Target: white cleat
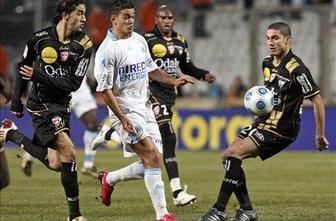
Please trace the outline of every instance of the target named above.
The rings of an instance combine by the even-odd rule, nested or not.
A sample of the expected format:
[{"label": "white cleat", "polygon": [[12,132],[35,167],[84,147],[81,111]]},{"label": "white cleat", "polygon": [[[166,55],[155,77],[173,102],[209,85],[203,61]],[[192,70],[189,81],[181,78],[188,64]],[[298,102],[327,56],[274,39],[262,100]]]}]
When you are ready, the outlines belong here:
[{"label": "white cleat", "polygon": [[99,131],[97,135],[93,140],[90,146],[92,150],[96,150],[99,144],[105,143],[110,140],[118,143],[121,143],[121,141],[120,137],[116,131],[113,131],[108,141],[105,139],[107,132],[112,128],[106,127],[104,124],[99,130]]},{"label": "white cleat", "polygon": [[[82,216],[78,216],[80,217],[77,217],[71,220],[72,221],[89,221],[87,219]],[[70,220],[69,216],[67,220],[70,221]]]},{"label": "white cleat", "polygon": [[0,129],[0,144],[1,144],[7,141],[7,135],[8,131],[12,130],[16,130],[18,129],[16,125],[12,121],[8,119],[4,119],[2,122],[2,125]]},{"label": "white cleat", "polygon": [[184,206],[190,204],[194,204],[192,203],[196,202],[197,197],[194,195],[189,194],[185,191],[187,191],[187,186],[186,184],[184,190],[180,192],[176,198],[173,198],[174,205],[177,206]]},{"label": "white cleat", "polygon": [[99,146],[98,145],[106,142],[105,138],[106,134],[107,133],[109,129],[105,127],[101,127],[99,130],[99,131],[97,135],[92,141],[91,145],[90,146],[92,150],[97,150],[95,149]]},{"label": "white cleat", "polygon": [[121,143],[121,139],[119,135],[115,130],[114,133],[113,131],[110,138],[112,142],[113,141],[120,144]]}]

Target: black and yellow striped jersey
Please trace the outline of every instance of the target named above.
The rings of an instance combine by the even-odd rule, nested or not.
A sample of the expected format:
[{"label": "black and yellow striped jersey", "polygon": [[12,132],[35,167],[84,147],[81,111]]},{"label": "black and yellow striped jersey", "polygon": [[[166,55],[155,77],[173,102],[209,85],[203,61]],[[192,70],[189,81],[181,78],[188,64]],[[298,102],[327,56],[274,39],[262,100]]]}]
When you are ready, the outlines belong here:
[{"label": "black and yellow striped jersey", "polygon": [[292,139],[296,137],[298,133],[300,125],[300,117],[302,110],[302,104],[304,99],[310,98],[316,95],[320,92],[318,87],[314,81],[308,69],[298,56],[297,56],[290,51],[282,60],[280,64],[276,65],[272,56],[266,57],[263,61],[262,66],[264,77],[264,83],[268,89],[270,89],[274,94],[275,105],[273,111],[268,115],[257,118],[254,123],[258,128],[270,131],[289,138]]},{"label": "black and yellow striped jersey", "polygon": [[[58,36],[56,30],[56,26],[52,26],[37,32],[33,34],[31,38],[27,41],[22,60],[18,64],[18,69],[24,65],[33,67],[33,75],[31,80],[33,81],[33,87],[28,99],[28,105],[30,108],[37,109],[44,106],[43,103],[50,103],[62,105],[68,105],[71,98],[71,92],[75,91],[79,88],[86,73],[90,60],[92,49],[92,42],[88,36],[81,32],[75,32],[71,34],[69,43],[63,43],[58,40]],[[18,71],[12,101],[12,103],[21,103],[20,99],[27,87],[27,81],[22,79]]]},{"label": "black and yellow striped jersey", "polygon": [[[174,31],[172,32],[172,36],[169,38],[162,35],[156,26],[152,31],[145,34],[144,36],[148,44],[149,49],[152,58],[156,63],[158,67],[166,71],[170,75],[174,77],[178,77],[180,69],[182,73],[192,76],[199,80],[204,78],[208,71],[199,68],[194,65],[192,61],[188,45],[186,39],[180,34]],[[169,106],[172,106],[175,102],[176,94],[176,90],[175,86],[170,85],[162,83],[155,81],[150,81],[150,91],[152,95]]]}]

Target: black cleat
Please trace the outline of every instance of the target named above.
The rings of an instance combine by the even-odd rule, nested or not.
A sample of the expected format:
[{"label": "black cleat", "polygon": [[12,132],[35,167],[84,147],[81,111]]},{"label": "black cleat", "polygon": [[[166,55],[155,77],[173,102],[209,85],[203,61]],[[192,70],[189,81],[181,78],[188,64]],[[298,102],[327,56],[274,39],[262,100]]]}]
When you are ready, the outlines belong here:
[{"label": "black cleat", "polygon": [[200,221],[224,221],[228,220],[228,215],[226,211],[223,212],[219,211],[215,208],[211,208],[208,212],[199,219],[197,220]]},{"label": "black cleat", "polygon": [[229,221],[256,221],[258,218],[257,213],[253,210],[244,210],[240,208],[237,212],[235,218],[234,218]]}]

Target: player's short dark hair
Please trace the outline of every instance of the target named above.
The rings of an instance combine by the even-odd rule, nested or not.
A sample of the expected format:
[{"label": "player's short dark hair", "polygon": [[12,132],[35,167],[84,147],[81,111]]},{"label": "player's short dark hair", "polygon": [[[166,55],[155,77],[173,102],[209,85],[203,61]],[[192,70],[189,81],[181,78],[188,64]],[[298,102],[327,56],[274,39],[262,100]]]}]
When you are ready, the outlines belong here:
[{"label": "player's short dark hair", "polygon": [[111,0],[108,7],[108,11],[109,15],[118,15],[120,11],[126,9],[130,9],[134,8],[134,4],[128,0]]},{"label": "player's short dark hair", "polygon": [[160,11],[165,12],[171,12],[175,17],[174,12],[169,6],[164,4],[165,5],[160,5],[160,6],[156,8],[155,15],[158,16],[159,12],[162,12]]},{"label": "player's short dark hair", "polygon": [[276,22],[269,25],[268,29],[279,30],[281,34],[287,37],[287,36],[291,36],[291,30],[288,24],[287,24],[283,22]]},{"label": "player's short dark hair", "polygon": [[62,18],[62,13],[65,12],[69,14],[70,13],[75,10],[75,9],[78,5],[85,4],[85,0],[60,0],[56,10],[57,11],[57,15],[54,18],[54,23],[57,24]]}]

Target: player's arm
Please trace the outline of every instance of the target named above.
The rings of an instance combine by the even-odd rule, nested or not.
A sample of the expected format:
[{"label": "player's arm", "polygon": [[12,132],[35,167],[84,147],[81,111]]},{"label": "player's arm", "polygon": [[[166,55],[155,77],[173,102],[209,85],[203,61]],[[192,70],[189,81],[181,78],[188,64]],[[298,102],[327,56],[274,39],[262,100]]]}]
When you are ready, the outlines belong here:
[{"label": "player's arm", "polygon": [[321,96],[319,95],[321,94],[318,94],[314,96],[309,98],[310,100],[313,104],[315,121],[316,125],[316,142],[317,148],[321,151],[328,148],[329,144],[329,143],[326,137],[325,136],[325,106]]},{"label": "player's arm", "polygon": [[135,132],[133,125],[129,119],[125,116],[120,107],[111,89],[106,89],[108,90],[101,91],[102,94],[105,102],[107,105],[113,112],[118,118],[122,124],[125,131],[130,134],[134,134]]},{"label": "player's arm", "polygon": [[180,77],[181,78],[175,78],[171,76],[161,69],[159,68],[158,68],[154,70],[150,72],[149,71],[149,76],[152,80],[163,83],[172,85],[177,86],[183,85],[187,83],[194,83],[192,79],[188,76],[185,75]]},{"label": "player's arm", "polygon": [[17,66],[18,69],[15,79],[12,96],[11,103],[11,111],[16,117],[21,118],[23,115],[23,105],[21,99],[23,95],[27,89],[27,84],[28,86],[29,79],[22,78],[21,74],[22,67],[27,66],[33,67],[33,64],[36,58],[36,53],[33,39],[29,39],[26,44],[24,52],[22,61],[19,62]]},{"label": "player's arm", "polygon": [[97,86],[96,91],[102,94],[105,102],[111,110],[118,118],[122,124],[124,129],[127,133],[131,134],[135,133],[133,125],[130,121],[122,111],[118,103],[114,94],[113,93],[112,88],[114,83],[115,61],[115,52],[112,47],[110,50],[105,51],[105,53],[100,54],[99,51],[96,53],[94,69],[94,76],[97,82]]},{"label": "player's arm", "polygon": [[317,148],[321,151],[328,148],[329,144],[328,140],[325,136],[325,107],[318,87],[315,83],[308,69],[304,68],[304,69],[299,67],[293,73],[297,82],[301,85],[302,91],[304,95],[305,99],[309,99],[313,104],[315,121],[316,123],[316,142]]},{"label": "player's arm", "polygon": [[85,52],[83,56],[77,61],[72,73],[70,75],[66,75],[59,78],[56,78],[46,74],[40,73],[42,72],[37,72],[33,74],[31,80],[35,81],[48,84],[54,87],[63,91],[72,92],[77,90],[80,86],[82,82],[88,68],[90,60],[92,50],[90,48],[85,51]]},{"label": "player's arm", "polygon": [[188,46],[187,42],[185,40],[185,46],[182,56],[181,54],[181,59],[179,65],[180,68],[182,73],[185,74],[189,75],[199,80],[204,80],[209,83],[213,83],[215,80],[216,79],[214,75],[208,71],[197,67],[193,64]]}]

